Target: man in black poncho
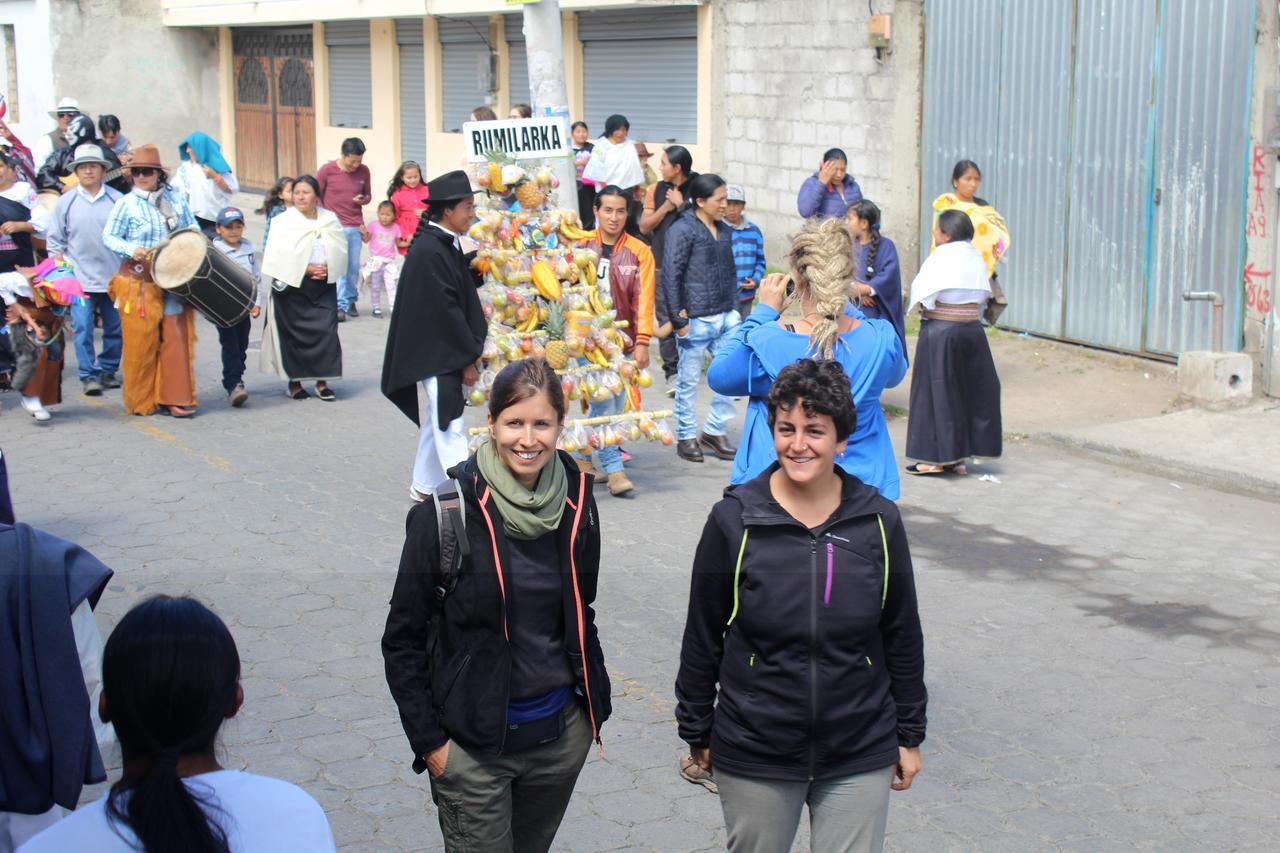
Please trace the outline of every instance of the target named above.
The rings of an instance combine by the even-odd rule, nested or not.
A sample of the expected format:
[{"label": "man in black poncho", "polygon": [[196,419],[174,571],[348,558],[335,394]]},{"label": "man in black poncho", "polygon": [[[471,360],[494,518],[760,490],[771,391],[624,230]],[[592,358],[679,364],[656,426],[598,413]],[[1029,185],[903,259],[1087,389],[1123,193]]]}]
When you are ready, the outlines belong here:
[{"label": "man in black poncho", "polygon": [[420,222],[404,264],[389,330],[381,383],[382,393],[421,428],[410,493],[414,500],[422,501],[447,479],[447,470],[466,459],[469,446],[462,417],[465,406],[464,385],[473,385],[478,379],[477,363],[486,337],[487,324],[477,292],[477,281],[462,250],[459,237],[469,229],[474,216],[474,194],[467,175],[459,169],[428,182],[430,205]]}]

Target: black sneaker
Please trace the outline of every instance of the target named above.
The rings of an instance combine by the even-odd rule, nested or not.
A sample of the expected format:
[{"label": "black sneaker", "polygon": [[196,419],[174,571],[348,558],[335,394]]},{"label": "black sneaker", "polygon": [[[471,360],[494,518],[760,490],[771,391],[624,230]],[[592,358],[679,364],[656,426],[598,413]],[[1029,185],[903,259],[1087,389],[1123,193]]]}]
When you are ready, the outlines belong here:
[{"label": "black sneaker", "polygon": [[347,310],[348,316],[352,318],[356,318],[360,316],[356,305],[352,303]]},{"label": "black sneaker", "polygon": [[102,396],[103,390],[103,386],[97,377],[91,377],[83,381],[83,392],[85,396],[94,397]]},{"label": "black sneaker", "polygon": [[103,373],[100,378],[101,386],[105,389],[117,389],[121,387],[121,383],[115,374]]},{"label": "black sneaker", "polygon": [[339,309],[337,313],[337,322],[342,323],[346,322],[347,318],[347,312],[341,309]]}]

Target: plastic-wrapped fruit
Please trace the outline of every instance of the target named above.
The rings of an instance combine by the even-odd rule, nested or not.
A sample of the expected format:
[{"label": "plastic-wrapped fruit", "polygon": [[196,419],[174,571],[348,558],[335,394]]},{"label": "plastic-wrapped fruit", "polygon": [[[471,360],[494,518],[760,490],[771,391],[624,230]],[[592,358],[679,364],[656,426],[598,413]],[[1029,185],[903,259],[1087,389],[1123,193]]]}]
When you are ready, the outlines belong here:
[{"label": "plastic-wrapped fruit", "polygon": [[618,368],[619,373],[624,380],[630,380],[636,375],[636,368],[634,363],[630,361],[623,361]]},{"label": "plastic-wrapped fruit", "polygon": [[529,353],[532,358],[541,360],[545,358],[545,349],[542,345],[535,343]]},{"label": "plastic-wrapped fruit", "polygon": [[643,432],[637,424],[633,422],[628,429],[628,439],[633,442],[642,440],[644,436]]},{"label": "plastic-wrapped fruit", "polygon": [[469,395],[469,401],[472,406],[479,407],[484,406],[486,399],[486,395],[485,390],[477,386],[478,387],[473,387]]},{"label": "plastic-wrapped fruit", "polygon": [[605,386],[601,386],[592,394],[591,401],[595,403],[605,403],[612,399],[613,395]]},{"label": "plastic-wrapped fruit", "polygon": [[559,441],[559,446],[568,453],[574,453],[580,448],[572,430],[564,430],[561,435]]},{"label": "plastic-wrapped fruit", "polygon": [[588,429],[587,442],[592,449],[599,449],[602,445],[600,434],[594,430]]},{"label": "plastic-wrapped fruit", "polygon": [[648,388],[652,385],[653,381],[652,375],[648,369],[641,369],[636,375],[636,384],[641,388]]}]

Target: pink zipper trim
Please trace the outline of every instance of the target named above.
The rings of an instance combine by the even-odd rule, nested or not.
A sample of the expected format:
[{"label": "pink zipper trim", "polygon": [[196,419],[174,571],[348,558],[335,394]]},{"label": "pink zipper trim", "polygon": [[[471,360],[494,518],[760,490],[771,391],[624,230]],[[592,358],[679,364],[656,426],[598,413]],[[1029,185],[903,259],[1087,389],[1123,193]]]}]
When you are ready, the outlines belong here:
[{"label": "pink zipper trim", "polygon": [[570,549],[571,575],[575,601],[577,628],[584,680],[584,686],[593,733],[593,739],[599,741],[599,729],[596,721],[589,682],[588,652],[585,646],[585,630],[583,610],[576,568],[575,546],[581,515],[581,509],[584,505],[586,474],[581,474],[579,482],[578,504],[575,508],[575,516],[571,534]]},{"label": "pink zipper trim", "polygon": [[824,606],[829,605],[832,588],[833,580],[834,547],[829,541],[826,546],[827,554],[827,567],[826,582],[824,596]]},{"label": "pink zipper trim", "polygon": [[503,617],[504,637],[509,643],[509,632],[507,623],[505,585],[501,572],[500,558],[496,543],[495,529],[485,505],[489,498],[490,490],[487,486],[479,502],[480,507],[490,534],[490,540],[493,551],[494,563],[503,603]]}]

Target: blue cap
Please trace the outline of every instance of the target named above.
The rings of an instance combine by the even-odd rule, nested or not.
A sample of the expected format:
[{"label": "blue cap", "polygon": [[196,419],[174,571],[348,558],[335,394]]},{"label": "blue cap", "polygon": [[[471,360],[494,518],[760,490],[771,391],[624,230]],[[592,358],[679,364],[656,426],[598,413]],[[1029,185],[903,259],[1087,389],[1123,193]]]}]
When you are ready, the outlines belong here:
[{"label": "blue cap", "polygon": [[225,227],[236,221],[244,222],[244,215],[241,210],[233,206],[229,206],[220,210],[216,218],[216,224]]}]

